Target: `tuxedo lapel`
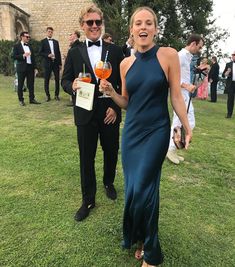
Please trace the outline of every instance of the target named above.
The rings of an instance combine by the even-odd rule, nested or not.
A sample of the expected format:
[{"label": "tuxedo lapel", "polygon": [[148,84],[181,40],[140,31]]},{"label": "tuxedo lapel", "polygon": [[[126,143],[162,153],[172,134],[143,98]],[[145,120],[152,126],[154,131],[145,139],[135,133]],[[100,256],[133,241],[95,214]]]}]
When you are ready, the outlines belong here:
[{"label": "tuxedo lapel", "polygon": [[[106,42],[103,41],[102,49],[101,60],[104,61],[105,61],[105,59],[109,46]],[[106,61],[109,61],[107,57]]]},{"label": "tuxedo lapel", "polygon": [[[47,47],[48,51],[50,51],[50,53],[52,53],[51,48],[49,42],[49,41],[46,37],[45,42],[45,43]],[[54,43],[54,39],[53,41],[53,45],[55,48]]]},{"label": "tuxedo lapel", "polygon": [[20,53],[21,51],[23,55],[24,54],[24,50],[22,45],[20,41],[18,48],[19,46]]},{"label": "tuxedo lapel", "polygon": [[79,46],[78,47],[79,49],[84,62],[85,62],[86,66],[88,66],[89,70],[90,71],[86,70],[86,72],[90,72],[93,77],[93,80],[96,80],[96,76],[95,75],[92,67],[91,64],[88,54],[87,49],[86,43],[85,42]]}]

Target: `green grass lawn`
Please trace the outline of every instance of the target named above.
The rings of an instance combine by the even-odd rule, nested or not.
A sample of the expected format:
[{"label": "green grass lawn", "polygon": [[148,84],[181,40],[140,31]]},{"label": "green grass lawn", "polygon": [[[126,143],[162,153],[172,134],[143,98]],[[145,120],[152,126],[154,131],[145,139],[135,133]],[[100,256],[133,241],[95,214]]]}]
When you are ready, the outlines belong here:
[{"label": "green grass lawn", "polygon": [[[42,79],[36,79],[35,95],[37,100],[43,103],[39,105],[28,105],[28,93],[25,94],[26,107],[19,106],[16,94],[13,90],[13,78],[0,75],[0,174],[1,182],[0,203],[1,213],[0,266],[25,267],[48,266],[75,267],[132,267],[142,265],[133,258],[134,249],[129,252],[121,249],[122,233],[122,215],[124,202],[122,166],[119,159],[115,184],[118,192],[118,199],[113,202],[106,198],[102,182],[102,151],[98,148],[96,165],[97,175],[97,206],[83,223],[74,222],[74,214],[81,204],[81,194],[76,129],[73,123],[72,108],[67,106],[70,97],[61,91],[61,102],[52,101],[46,104]],[[217,103],[210,103],[206,101],[194,100],[196,123],[192,144],[188,152],[182,151],[185,161],[179,166],[171,164],[166,160],[163,166],[161,186],[160,239],[165,256],[164,267],[196,267],[235,266],[235,198],[234,189],[235,167],[235,117],[225,120],[226,108],[226,95],[219,95]],[[51,95],[53,95],[54,84],[51,80]]]}]

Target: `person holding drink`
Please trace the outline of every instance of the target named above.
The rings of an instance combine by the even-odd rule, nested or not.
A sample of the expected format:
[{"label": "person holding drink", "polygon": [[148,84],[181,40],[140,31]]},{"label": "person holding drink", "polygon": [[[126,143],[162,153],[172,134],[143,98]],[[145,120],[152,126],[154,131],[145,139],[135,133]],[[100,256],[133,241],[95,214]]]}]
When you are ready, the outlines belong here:
[{"label": "person holding drink", "polygon": [[80,164],[80,170],[82,197],[82,204],[75,216],[75,221],[83,221],[89,214],[91,209],[95,207],[96,187],[95,158],[97,147],[98,137],[100,142],[103,152],[103,182],[106,192],[108,198],[115,200],[117,196],[116,190],[114,186],[114,181],[118,156],[119,142],[119,127],[121,119],[121,111],[118,105],[113,102],[111,98],[103,97],[103,95],[99,90],[99,78],[94,68],[97,62],[109,62],[112,67],[108,80],[119,95],[121,91],[121,83],[119,65],[123,58],[122,49],[113,44],[107,43],[101,39],[102,28],[103,24],[103,13],[95,4],[82,9],[79,19],[81,27],[85,34],[86,40],[78,46],[69,50],[65,63],[64,70],[61,82],[63,89],[75,99],[77,90],[79,90],[79,72],[91,73],[91,83],[95,85],[93,108],[89,111],[74,105],[74,113],[75,123],[77,127],[77,139],[79,148]]},{"label": "person holding drink", "polygon": [[54,29],[51,27],[47,27],[46,32],[47,37],[42,40],[41,41],[41,45],[39,53],[42,57],[44,62],[44,67],[45,71],[44,76],[44,88],[46,95],[46,102],[47,102],[51,101],[51,97],[49,89],[49,83],[52,71],[54,73],[55,83],[55,100],[58,101],[60,100],[59,94],[60,88],[59,84],[60,85],[59,81],[60,77],[60,71],[62,67],[61,53],[60,50],[59,42],[51,37],[53,37],[53,35]]},{"label": "person holding drink", "polygon": [[30,38],[29,32],[25,31],[24,31],[20,33],[20,42],[14,45],[13,50],[13,54],[12,56],[15,61],[16,67],[17,78],[18,88],[17,92],[18,94],[19,103],[21,106],[25,106],[23,92],[24,82],[26,78],[27,80],[27,85],[29,92],[29,103],[32,104],[41,104],[41,103],[35,100],[34,89],[35,75],[37,72],[36,66],[35,55],[32,47],[29,42]]},{"label": "person holding drink", "polygon": [[111,83],[106,80],[102,80],[100,84],[101,88],[122,108],[126,109],[126,116],[125,123],[122,135],[122,159],[125,181],[125,204],[123,224],[123,247],[129,249],[132,245],[137,244],[137,249],[135,255],[136,259],[141,259],[143,249],[143,260],[142,267],[151,266],[156,266],[162,263],[163,257],[161,250],[158,233],[159,201],[159,188],[162,164],[165,158],[168,148],[170,136],[170,121],[167,102],[168,94],[168,88],[170,88],[171,102],[183,125],[186,133],[186,149],[188,148],[192,133],[187,117],[186,109],[180,87],[180,70],[178,54],[173,48],[156,46],[154,40],[157,33],[157,18],[153,10],[148,7],[140,7],[133,14],[130,20],[130,32],[134,40],[136,51],[134,55],[125,58],[121,64],[122,95],[117,94]]}]

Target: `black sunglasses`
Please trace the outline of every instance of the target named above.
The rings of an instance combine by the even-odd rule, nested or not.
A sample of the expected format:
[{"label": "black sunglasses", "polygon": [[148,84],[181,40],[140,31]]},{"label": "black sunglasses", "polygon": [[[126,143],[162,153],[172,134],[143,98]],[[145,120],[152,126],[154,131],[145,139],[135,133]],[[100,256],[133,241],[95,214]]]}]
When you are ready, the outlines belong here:
[{"label": "black sunglasses", "polygon": [[23,37],[30,38],[30,36],[29,36],[25,36]]},{"label": "black sunglasses", "polygon": [[96,26],[98,26],[98,27],[102,25],[102,20],[86,20],[88,21],[83,21],[90,27],[92,27],[95,22]]}]

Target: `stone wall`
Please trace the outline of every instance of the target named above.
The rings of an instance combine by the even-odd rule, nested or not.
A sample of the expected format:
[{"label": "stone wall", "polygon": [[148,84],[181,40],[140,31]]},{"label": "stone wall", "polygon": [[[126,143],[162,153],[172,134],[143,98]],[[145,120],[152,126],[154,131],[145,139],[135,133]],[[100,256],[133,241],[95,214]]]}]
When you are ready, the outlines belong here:
[{"label": "stone wall", "polygon": [[[89,5],[94,1],[90,0],[32,0],[15,0],[11,1],[8,1],[19,7],[30,15],[29,19],[30,31],[31,36],[37,40],[42,40],[45,36],[46,27],[50,26],[54,28],[54,33],[53,37],[60,42],[61,51],[64,56],[67,52],[68,46],[68,34],[76,29],[81,31],[78,18],[80,11],[84,6]],[[2,26],[0,20],[0,31]],[[0,2],[7,2],[1,0]]]},{"label": "stone wall", "polygon": [[4,39],[9,40],[15,40],[16,38],[16,33],[22,32],[24,30],[28,30],[29,28],[29,14],[28,14],[19,8],[10,3],[8,3],[0,2],[0,40]]}]

